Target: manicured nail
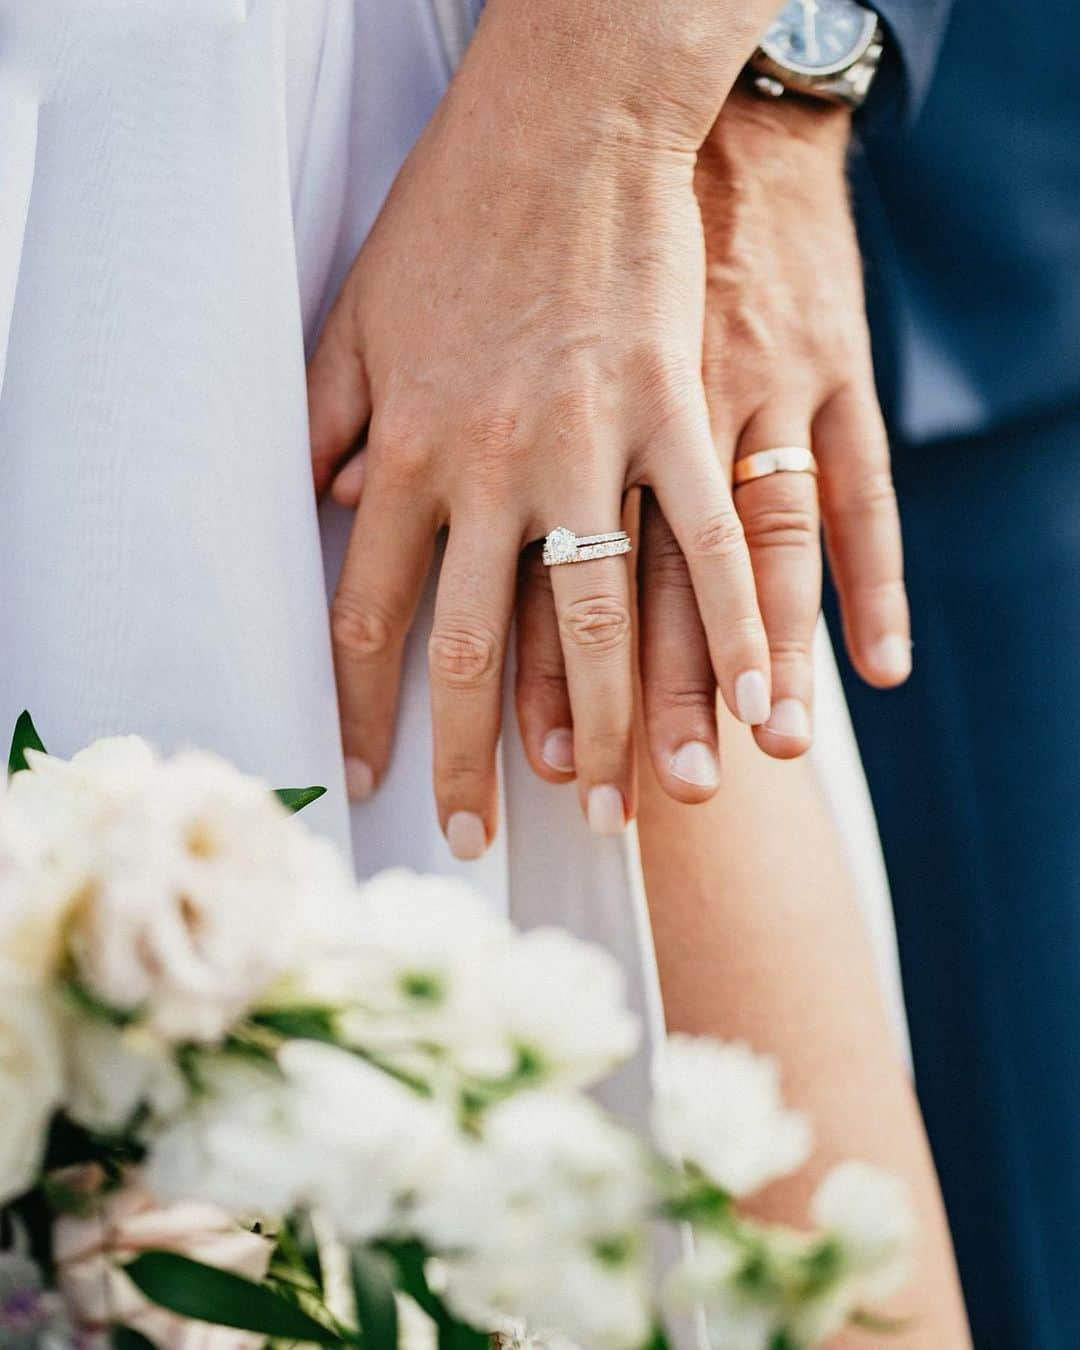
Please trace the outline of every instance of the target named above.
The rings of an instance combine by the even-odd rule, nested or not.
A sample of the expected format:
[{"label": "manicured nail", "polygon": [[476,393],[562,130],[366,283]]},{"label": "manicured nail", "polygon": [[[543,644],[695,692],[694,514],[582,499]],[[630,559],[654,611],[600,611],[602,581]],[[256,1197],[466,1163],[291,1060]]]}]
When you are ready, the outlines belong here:
[{"label": "manicured nail", "polygon": [[559,728],[548,733],[544,740],[542,750],[542,760],[552,769],[562,773],[572,773],[575,768],[573,734],[569,729]]},{"label": "manicured nail", "polygon": [[358,758],[346,757],[345,762],[345,773],[348,796],[353,802],[360,802],[369,798],[374,790],[374,772],[368,763]]},{"label": "manicured nail", "polygon": [[769,720],[771,706],[768,684],[763,673],[758,670],[748,670],[741,673],[735,680],[736,707],[740,720],[749,725],[761,725]]},{"label": "manicured nail", "polygon": [[911,672],[912,666],[911,642],[898,635],[890,635],[880,640],[870,651],[870,660],[874,671],[879,677],[900,681],[906,679]]},{"label": "manicured nail", "polygon": [[710,789],[716,787],[719,782],[717,756],[709,745],[700,741],[692,741],[684,744],[675,752],[670,761],[669,770],[674,777],[693,786]]},{"label": "manicured nail", "polygon": [[476,860],[486,852],[487,846],[486,832],[481,818],[474,813],[461,811],[451,815],[448,820],[446,830],[446,837],[453,855],[460,860]]},{"label": "manicured nail", "polygon": [[612,785],[595,786],[589,791],[587,816],[590,829],[598,835],[605,836],[619,835],[624,831],[626,823],[625,808],[622,794],[618,788]]},{"label": "manicured nail", "polygon": [[774,704],[766,726],[767,730],[781,736],[802,740],[809,740],[811,733],[810,721],[806,708],[799,700],[792,698],[784,698]]}]

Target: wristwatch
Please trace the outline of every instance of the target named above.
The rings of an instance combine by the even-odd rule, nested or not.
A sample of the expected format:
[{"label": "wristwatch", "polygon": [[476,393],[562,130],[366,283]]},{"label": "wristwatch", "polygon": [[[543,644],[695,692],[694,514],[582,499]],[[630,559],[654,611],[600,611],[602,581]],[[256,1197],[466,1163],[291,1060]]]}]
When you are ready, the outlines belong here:
[{"label": "wristwatch", "polygon": [[876,12],[852,0],[789,0],[767,31],[747,70],[752,85],[762,96],[778,98],[789,92],[855,107],[860,106],[868,94],[883,53],[884,33]]}]

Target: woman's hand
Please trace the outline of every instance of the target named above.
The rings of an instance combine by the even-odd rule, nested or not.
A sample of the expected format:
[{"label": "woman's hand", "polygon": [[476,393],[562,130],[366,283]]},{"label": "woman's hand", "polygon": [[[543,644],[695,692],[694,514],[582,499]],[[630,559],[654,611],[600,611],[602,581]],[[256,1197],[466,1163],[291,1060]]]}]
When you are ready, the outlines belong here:
[{"label": "woman's hand", "polygon": [[[370,420],[366,449],[341,476],[336,495],[360,504],[333,611],[333,633],[349,779],[355,797],[373,790],[389,759],[402,648],[441,526],[450,526],[429,650],[435,741],[435,786],[440,819],[457,856],[478,856],[494,833],[501,677],[521,549],[559,524],[584,534],[619,528],[625,489],[648,481],[689,563],[713,673],[730,707],[746,721],[764,721],[769,708],[769,655],[727,470],[715,455],[701,375],[705,251],[693,179],[697,149],[770,8],[726,22],[718,0],[669,0],[661,23],[650,0],[552,0],[542,15],[515,0],[494,0],[450,93],[403,169],[341,292],[308,370],[315,482],[323,490]],[[588,821],[600,834],[620,831],[633,810],[633,657],[626,560],[614,558],[551,569],[552,624],[527,671],[542,718],[527,723],[532,758],[562,779],[572,761]]]},{"label": "woman's hand", "polygon": [[[820,465],[820,481],[801,473],[779,473],[736,488],[735,502],[747,540],[770,650],[772,710],[753,733],[763,751],[780,759],[802,754],[811,743],[812,639],[820,605],[819,484],[832,565],[843,604],[848,648],[863,677],[880,687],[901,683],[910,670],[910,646],[898,523],[885,433],[876,397],[864,309],[861,262],[849,208],[845,172],[850,113],[790,99],[776,105],[736,90],[702,149],[696,175],[708,256],[704,373],[716,459],[729,483],[735,458],[780,445],[812,446]],[[716,788],[716,690],[689,565],[655,495],[644,494],[639,557],[640,658],[645,719],[652,763],[664,789],[679,801],[704,801]],[[528,746],[542,740],[541,725],[557,725],[567,698],[559,692],[552,616],[541,574],[532,571],[522,579],[519,710]],[[533,757],[538,773],[554,776]]]}]

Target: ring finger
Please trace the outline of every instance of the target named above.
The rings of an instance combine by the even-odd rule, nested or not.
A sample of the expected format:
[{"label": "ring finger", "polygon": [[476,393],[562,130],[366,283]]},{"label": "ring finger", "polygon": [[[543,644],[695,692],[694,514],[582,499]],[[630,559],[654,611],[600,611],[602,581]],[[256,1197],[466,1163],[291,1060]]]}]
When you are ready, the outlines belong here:
[{"label": "ring finger", "polygon": [[[634,808],[633,753],[633,677],[629,571],[625,555],[552,566],[550,572],[573,717],[574,757],[582,806],[591,828],[601,836],[621,833]],[[611,501],[577,511],[564,523],[580,534],[620,529],[618,495]]]},{"label": "ring finger", "polygon": [[[764,752],[778,758],[792,758],[805,752],[811,743],[813,687],[812,643],[820,606],[821,574],[817,480],[812,473],[781,471],[736,486],[735,503],[747,537],[758,597],[769,646],[773,702],[768,722],[754,729],[755,740]],[[805,410],[774,405],[758,411],[744,427],[737,446],[736,463],[762,451],[782,446],[810,448],[809,417]]]}]

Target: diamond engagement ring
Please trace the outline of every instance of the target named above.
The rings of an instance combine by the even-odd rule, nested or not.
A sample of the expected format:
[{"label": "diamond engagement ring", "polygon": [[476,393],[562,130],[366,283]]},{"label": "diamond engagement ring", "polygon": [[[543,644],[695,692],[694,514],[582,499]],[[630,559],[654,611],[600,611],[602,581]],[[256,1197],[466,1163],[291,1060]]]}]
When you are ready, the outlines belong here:
[{"label": "diamond engagement ring", "polygon": [[567,528],[561,526],[554,529],[547,535],[543,550],[543,562],[549,566],[581,562],[625,554],[632,548],[628,533],[621,530],[583,536],[579,536]]}]

